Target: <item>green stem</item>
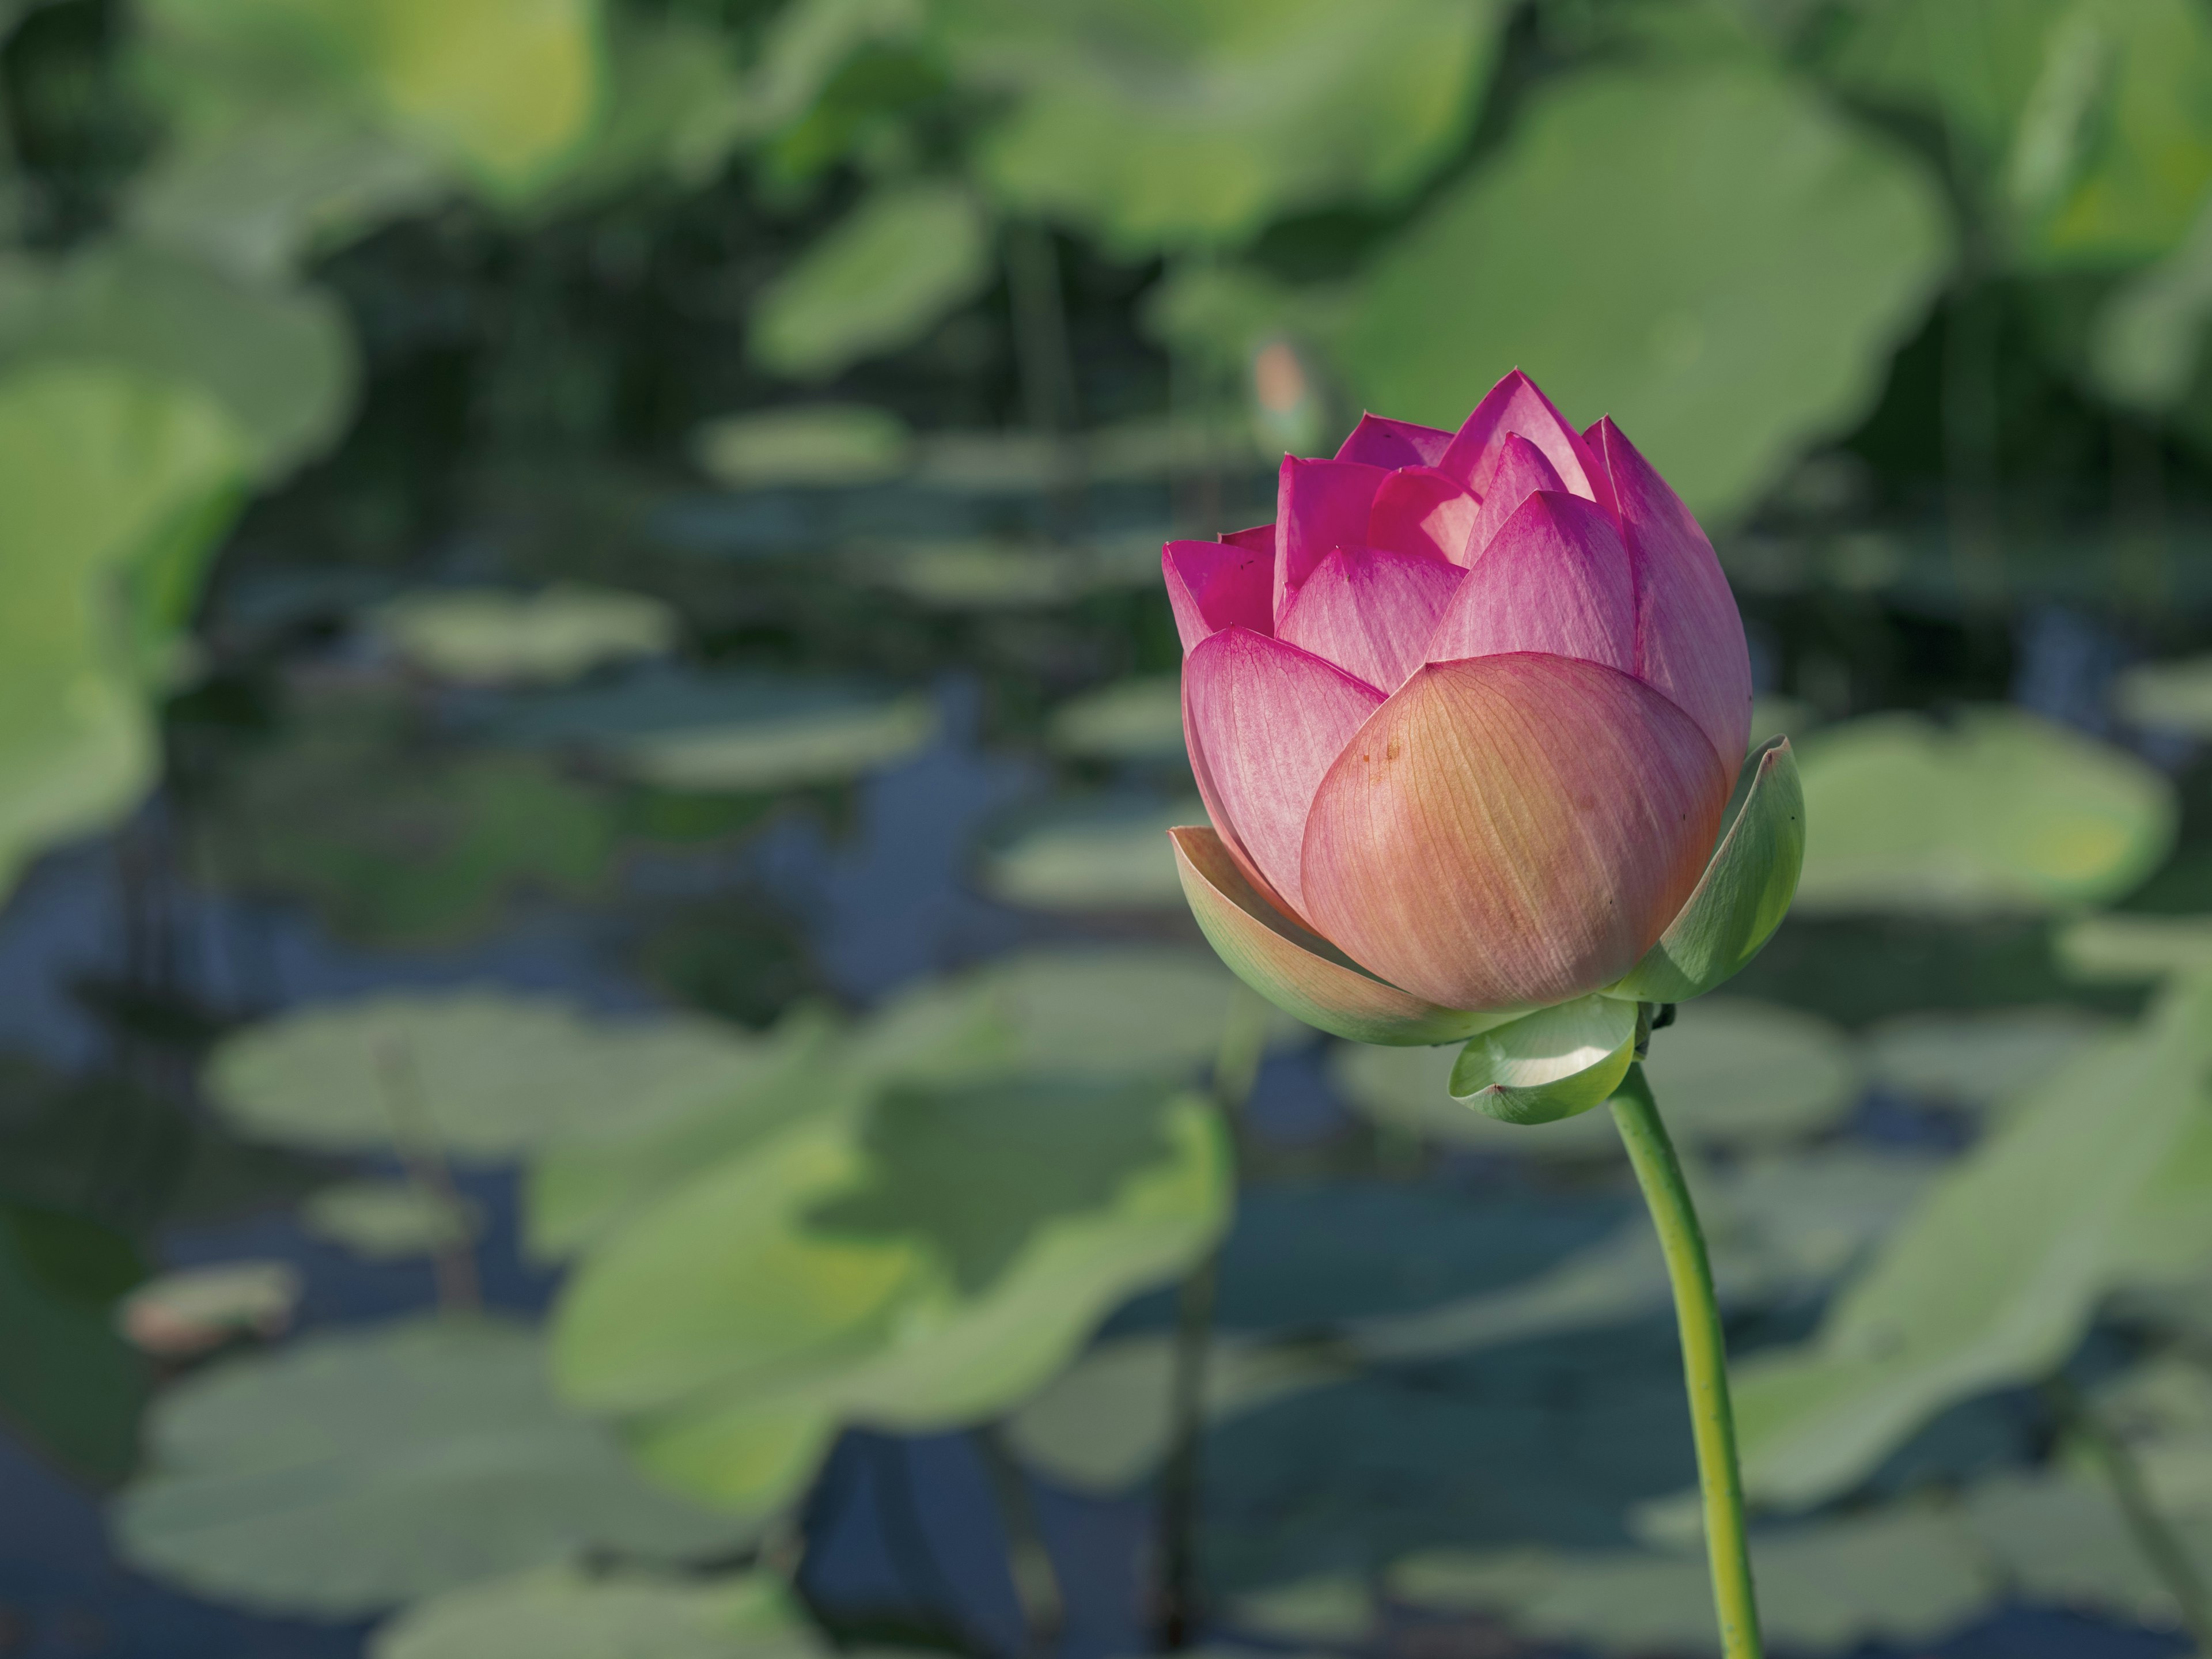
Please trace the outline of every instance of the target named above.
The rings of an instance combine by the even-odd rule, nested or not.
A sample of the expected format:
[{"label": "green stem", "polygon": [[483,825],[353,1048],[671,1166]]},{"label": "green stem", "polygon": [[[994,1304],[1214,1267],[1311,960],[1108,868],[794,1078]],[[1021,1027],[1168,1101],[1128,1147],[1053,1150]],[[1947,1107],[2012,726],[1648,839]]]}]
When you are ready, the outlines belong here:
[{"label": "green stem", "polygon": [[1704,1239],[1686,1184],[1640,1062],[1632,1065],[1610,1107],[1638,1177],[1662,1245],[1675,1304],[1692,1425],[1716,1608],[1724,1659],[1761,1659],[1761,1645],[1725,1364],[1725,1340]]}]

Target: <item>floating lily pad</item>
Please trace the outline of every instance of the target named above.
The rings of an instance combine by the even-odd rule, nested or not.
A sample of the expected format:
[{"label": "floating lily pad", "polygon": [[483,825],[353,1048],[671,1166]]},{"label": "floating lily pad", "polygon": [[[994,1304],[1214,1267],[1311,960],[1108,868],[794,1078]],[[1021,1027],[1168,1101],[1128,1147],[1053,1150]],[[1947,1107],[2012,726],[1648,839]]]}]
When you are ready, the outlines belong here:
[{"label": "floating lily pad", "polygon": [[1869,1077],[1877,1085],[1938,1104],[1983,1110],[2027,1095],[2038,1081],[2065,1063],[2082,1044],[2112,1032],[2112,1020],[2063,1004],[1981,1012],[1905,1014],[1884,1021],[1865,1033]]},{"label": "floating lily pad", "polygon": [[719,418],[702,424],[693,434],[690,451],[701,469],[720,483],[736,489],[783,485],[825,486],[860,484],[899,476],[909,464],[913,437],[904,422],[890,411],[863,405],[821,404]]},{"label": "floating lily pad", "polygon": [[559,683],[605,663],[665,654],[674,643],[676,615],[664,602],[644,595],[561,584],[531,596],[493,589],[426,590],[402,596],[377,608],[371,625],[407,661],[436,677],[465,684]]},{"label": "floating lily pad", "polygon": [[2121,717],[2137,726],[2182,732],[2198,737],[2212,737],[2212,657],[2199,657],[2184,660],[2145,665],[2126,671],[2115,684],[2114,707]]},{"label": "floating lily pad", "polygon": [[1089,549],[988,538],[951,538],[884,544],[856,554],[850,563],[855,576],[934,609],[964,611],[1024,610],[1060,605],[1099,588],[1130,586],[1131,572],[1124,563]]},{"label": "floating lily pad", "polygon": [[1697,512],[1727,516],[1745,511],[1812,441],[1850,428],[1880,393],[1879,363],[1918,323],[1952,261],[1948,215],[1932,179],[1904,152],[1840,115],[1817,92],[1741,53],[1725,64],[1601,70],[1548,82],[1519,111],[1502,150],[1437,199],[1365,272],[1340,349],[1354,389],[1376,410],[1450,428],[1465,417],[1472,398],[1518,364],[1580,423],[1609,412]]},{"label": "floating lily pad", "polygon": [[217,1107],[240,1129],[266,1139],[327,1152],[370,1152],[424,1139],[461,1158],[496,1158],[616,1122],[641,1125],[678,1117],[752,1076],[754,1051],[742,1033],[690,1017],[593,1019],[562,999],[475,988],[435,994],[392,993],[308,1007],[247,1030],[222,1044],[209,1060],[204,1082]]},{"label": "floating lily pad", "polygon": [[519,702],[495,725],[495,734],[510,741],[577,748],[639,781],[679,790],[761,791],[847,780],[930,743],[938,730],[935,709],[925,696],[888,692],[850,681],[788,678],[763,673],[683,674],[639,675],[612,687],[553,693]]},{"label": "floating lily pad", "polygon": [[1217,1116],[1200,1102],[1159,1084],[1036,1079],[886,1091],[861,1120],[811,1121],[682,1186],[587,1258],[562,1298],[555,1346],[564,1392],[581,1406],[623,1417],[631,1444],[660,1478],[736,1510],[757,1514],[787,1502],[805,1482],[840,1421],[915,1431],[971,1423],[1005,1409],[1039,1387],[1070,1358],[1106,1311],[1136,1289],[1169,1279],[1210,1246],[1228,1217],[1226,1145]]},{"label": "floating lily pad", "polygon": [[1176,909],[1184,902],[1167,831],[1172,826],[1206,821],[1203,804],[1194,797],[1163,807],[1139,799],[1072,804],[1053,812],[1031,815],[1024,828],[984,854],[980,875],[984,890],[1006,902],[1052,910]]},{"label": "floating lily pad", "polygon": [[829,379],[854,362],[914,343],[949,312],[975,296],[989,281],[993,271],[988,223],[981,205],[961,183],[939,180],[881,185],[783,270],[762,295],[751,317],[749,345],[754,361],[775,374],[814,382]]},{"label": "floating lily pad", "polygon": [[595,1572],[561,1565],[445,1592],[414,1604],[379,1628],[368,1644],[369,1659],[815,1659],[831,1651],[781,1581],[765,1572],[720,1578],[682,1577],[631,1571]]},{"label": "floating lily pad", "polygon": [[289,1327],[304,1285],[297,1268],[278,1261],[246,1261],[164,1273],[139,1285],[118,1306],[117,1323],[125,1337],[143,1352],[170,1360],[193,1357],[239,1335],[274,1337]]},{"label": "floating lily pad", "polygon": [[1090,758],[1143,760],[1181,758],[1184,753],[1179,675],[1162,675],[1126,679],[1070,701],[1054,712],[1048,730],[1052,747],[1062,753]]},{"label": "floating lily pad", "polygon": [[2085,981],[2145,982],[2212,968],[2212,917],[2146,915],[2088,915],[2065,926],[2057,934],[2054,951],[2069,975]]},{"label": "floating lily pad", "polygon": [[112,1516],[115,1544],[131,1565],[198,1594],[269,1611],[346,1618],[599,1547],[673,1561],[720,1554],[747,1541],[751,1529],[647,1486],[603,1429],[560,1412],[546,1391],[543,1346],[530,1330],[497,1321],[431,1321],[314,1334],[276,1352],[227,1362],[170,1387],[150,1414],[148,1467],[124,1493]]},{"label": "floating lily pad", "polygon": [[1800,755],[1808,823],[1813,826],[1796,900],[1801,910],[1884,910],[1956,915],[2041,912],[2119,897],[2161,864],[2172,846],[2179,815],[2172,784],[2139,759],[2014,709],[1970,709],[1948,728],[1909,714],[1874,715],[1828,728],[1808,738]]},{"label": "floating lily pad", "polygon": [[372,1259],[399,1259],[434,1255],[470,1245],[483,1229],[483,1206],[464,1198],[459,1205],[446,1202],[411,1181],[373,1179],[341,1183],[318,1190],[301,1205],[300,1218],[306,1231]]}]

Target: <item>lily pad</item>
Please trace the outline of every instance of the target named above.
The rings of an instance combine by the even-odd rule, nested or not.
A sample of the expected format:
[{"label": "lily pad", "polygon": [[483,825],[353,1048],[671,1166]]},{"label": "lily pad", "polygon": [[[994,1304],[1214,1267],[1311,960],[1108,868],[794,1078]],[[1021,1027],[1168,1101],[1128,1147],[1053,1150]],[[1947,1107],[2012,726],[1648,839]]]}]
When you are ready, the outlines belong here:
[{"label": "lily pad", "polygon": [[2076,1007],[2057,1005],[1970,1013],[1910,1013],[1883,1021],[1864,1034],[1869,1073],[1874,1084],[1904,1095],[1942,1105],[1985,1110],[2027,1096],[2039,1079],[2068,1062],[2083,1044],[2112,1033],[2112,1020]]},{"label": "lily pad", "polygon": [[1084,911],[1128,908],[1176,909],[1182,906],[1182,894],[1167,831],[1172,826],[1206,821],[1204,805],[1194,797],[1163,807],[1141,800],[1115,799],[1073,805],[1047,815],[1032,814],[1025,829],[984,853],[980,875],[984,891],[1006,902],[1050,910]]},{"label": "lily pad", "polygon": [[496,721],[493,734],[513,742],[577,748],[635,779],[669,788],[708,791],[773,790],[848,779],[927,745],[939,729],[934,707],[925,696],[887,692],[853,681],[737,672],[716,675],[642,674],[611,687],[551,693],[519,702]]},{"label": "lily pad", "polygon": [[1271,4],[1252,0],[1208,0],[1169,9],[1122,7],[1101,0],[1042,11],[1004,0],[963,0],[943,9],[938,23],[956,75],[980,92],[1011,94],[1012,108],[981,139],[976,164],[994,196],[1018,211],[1075,222],[1125,255],[1244,240],[1275,216],[1337,203],[1389,202],[1407,195],[1468,127],[1507,12],[1502,5],[1453,5],[1443,0],[1376,0],[1353,15],[1319,0]]},{"label": "lily pad", "polygon": [[251,1028],[223,1042],[209,1059],[204,1084],[218,1108],[240,1129],[263,1138],[326,1152],[373,1152],[423,1139],[462,1159],[508,1157],[571,1133],[591,1133],[615,1121],[640,1126],[678,1117],[751,1079],[754,1048],[742,1035],[709,1021],[674,1016],[624,1019],[592,1018],[561,999],[477,988],[436,994],[390,993],[309,1007]]},{"label": "lily pad", "polygon": [[405,660],[434,677],[467,684],[557,684],[607,663],[663,655],[673,647],[678,618],[667,604],[644,595],[558,584],[534,595],[485,588],[428,590],[405,594],[379,607],[371,616],[371,626]]},{"label": "lily pad", "polygon": [[459,1206],[445,1202],[410,1181],[371,1179],[341,1183],[318,1190],[301,1205],[300,1219],[306,1231],[372,1259],[406,1259],[468,1247],[484,1229],[483,1207],[465,1198]]},{"label": "lily pad", "polygon": [[149,1420],[149,1467],[123,1493],[112,1516],[115,1545],[131,1565],[198,1594],[266,1611],[347,1618],[599,1547],[673,1561],[716,1555],[748,1541],[750,1528],[647,1486],[602,1428],[559,1411],[546,1391],[544,1348],[532,1331],[499,1321],[428,1321],[315,1334],[267,1355],[231,1360],[170,1387]]},{"label": "lily pad", "polygon": [[1952,261],[1948,216],[1934,182],[1903,152],[1838,115],[1812,89],[1742,57],[1723,65],[1600,71],[1559,79],[1534,94],[1497,157],[1442,195],[1366,272],[1339,347],[1352,386],[1371,407],[1449,428],[1465,417],[1471,393],[1520,365],[1580,421],[1610,413],[1697,512],[1726,517],[1743,512],[1812,441],[1850,427],[1878,396],[1888,350],[1917,325]]},{"label": "lily pad", "polygon": [[1048,727],[1049,742],[1058,752],[1088,758],[1128,760],[1180,759],[1184,754],[1179,675],[1161,675],[1128,678],[1069,701],[1054,711]]},{"label": "lily pad", "polygon": [[566,1395],[585,1407],[619,1416],[640,1458],[664,1480],[738,1510],[760,1514],[787,1502],[804,1484],[841,1421],[911,1431],[969,1424],[1008,1408],[1059,1370],[1109,1309],[1135,1290],[1172,1278],[1210,1246],[1228,1218],[1227,1147],[1218,1117],[1200,1101],[1159,1084],[1035,1079],[887,1091],[862,1119],[811,1121],[690,1182],[589,1256],[564,1293],[556,1323],[556,1360]]},{"label": "lily pad", "polygon": [[2134,667],[2122,675],[2114,686],[2114,707],[2121,717],[2137,726],[2185,732],[2196,737],[2212,737],[2212,655]]},{"label": "lily pad", "polygon": [[782,1582],[765,1571],[706,1579],[629,1571],[596,1572],[566,1565],[538,1569],[445,1592],[414,1604],[379,1628],[368,1646],[369,1659],[817,1659],[831,1651]]},{"label": "lily pad", "polygon": [[143,1352],[172,1360],[194,1357],[239,1335],[273,1338],[289,1327],[303,1289],[301,1274],[291,1264],[276,1261],[244,1261],[164,1273],[137,1287],[118,1305],[117,1325],[125,1338]]},{"label": "lily pad", "polygon": [[754,360],[773,373],[804,380],[826,380],[856,362],[912,344],[946,314],[980,293],[994,274],[988,221],[981,206],[963,184],[927,179],[879,187],[788,266],[761,295],[752,313],[749,345]]},{"label": "lily pad", "polygon": [[780,486],[850,486],[897,477],[908,467],[913,438],[905,422],[890,411],[864,405],[819,404],[722,417],[704,423],[693,434],[690,448],[697,465],[716,482],[733,489]]},{"label": "lily pad", "polygon": [[1808,911],[1888,910],[1924,915],[2035,914],[2113,899],[2130,891],[2164,860],[2173,842],[2179,812],[2172,783],[2141,760],[2018,710],[1989,708],[1969,710],[1947,728],[1911,714],[1877,714],[1823,730],[1805,740],[1801,767],[1810,834],[1796,905]]}]

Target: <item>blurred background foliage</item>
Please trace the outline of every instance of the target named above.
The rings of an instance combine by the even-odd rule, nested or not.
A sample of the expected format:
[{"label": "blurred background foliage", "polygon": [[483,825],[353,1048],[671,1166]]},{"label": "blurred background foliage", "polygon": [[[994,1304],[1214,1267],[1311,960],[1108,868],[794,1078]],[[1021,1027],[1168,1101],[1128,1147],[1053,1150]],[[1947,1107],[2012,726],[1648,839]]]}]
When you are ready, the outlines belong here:
[{"label": "blurred background foliage", "polygon": [[1651,1071],[1692,1162],[1738,1356],[1762,1580],[1778,1650],[2141,1654],[2212,1636],[2212,7],[2194,0],[0,0],[0,1650],[42,1653],[717,1659],[884,1647],[1088,1658],[1200,1643],[1335,1654],[1703,1651],[1710,1639],[1664,1274],[1603,1115],[1513,1130],[1449,1102],[1449,1052],[1352,1049],[1267,1020],[1196,943],[1160,830],[1194,818],[1157,545],[1266,518],[1278,453],[1328,452],[1363,407],[1446,425],[1516,364],[1582,422],[1613,414],[1713,529],[1748,620],[1764,738],[1797,739],[1814,834],[1798,913],[1740,983],[1661,1035]]}]

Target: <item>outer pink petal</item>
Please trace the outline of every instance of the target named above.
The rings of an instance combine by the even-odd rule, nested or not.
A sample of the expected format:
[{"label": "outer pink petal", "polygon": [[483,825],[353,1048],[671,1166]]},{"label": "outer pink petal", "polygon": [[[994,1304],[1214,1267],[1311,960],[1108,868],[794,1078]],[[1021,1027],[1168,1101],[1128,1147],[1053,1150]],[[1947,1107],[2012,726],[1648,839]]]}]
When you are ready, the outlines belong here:
[{"label": "outer pink petal", "polygon": [[1248,883],[1265,897],[1269,905],[1287,915],[1294,913],[1260,870],[1232,822],[1206,753],[1205,744],[1192,715],[1192,682],[1187,658],[1180,690],[1182,722],[1188,757],[1197,789],[1220,842]]},{"label": "outer pink petal", "polygon": [[1710,541],[1674,492],[1607,418],[1591,428],[1592,443],[1612,481],[1635,578],[1637,612],[1636,673],[1679,704],[1705,731],[1733,781],[1747,747],[1753,690],[1747,645],[1739,611]]},{"label": "outer pink petal", "polygon": [[1437,465],[1486,499],[1491,491],[1491,479],[1500,464],[1504,437],[1517,433],[1541,450],[1571,492],[1597,501],[1610,512],[1613,507],[1602,470],[1580,436],[1527,375],[1516,368],[1499,381],[1468,417]]},{"label": "outer pink petal", "polygon": [[1335,459],[1395,469],[1414,465],[1434,466],[1448,447],[1453,434],[1436,428],[1364,414],[1337,452]]},{"label": "outer pink petal", "polygon": [[1520,652],[1540,652],[1589,661],[1632,674],[1635,663],[1635,592],[1629,556],[1611,519],[1579,496],[1542,491],[1528,498],[1482,553],[1440,616],[1424,653],[1426,661],[1439,662]]},{"label": "outer pink petal", "polygon": [[1468,562],[1474,563],[1498,532],[1530,495],[1540,491],[1566,493],[1566,486],[1544,453],[1516,433],[1506,436],[1501,447],[1499,463],[1492,475],[1488,493],[1483,497],[1469,535]]},{"label": "outer pink petal", "polygon": [[1248,884],[1214,831],[1199,827],[1170,829],[1179,872],[1193,914],[1216,951],[1238,976],[1285,1012],[1335,1035],[1365,1042],[1405,1046],[1433,1044],[1466,1037],[1497,1018],[1437,1007],[1373,977],[1328,944],[1277,911]]},{"label": "outer pink petal", "polygon": [[1719,761],[1694,721],[1647,684],[1610,668],[1553,656],[1517,653],[1425,666],[1358,731],[1320,784],[1305,831],[1302,866],[1306,915],[1316,932],[1389,981],[1440,1006],[1474,1009],[1548,1004],[1591,992],[1621,976],[1661,933],[1697,884],[1729,793]]},{"label": "outer pink petal", "polygon": [[1385,693],[1395,689],[1420,663],[1439,614],[1468,574],[1456,565],[1427,556],[1370,548],[1340,548],[1323,560],[1297,593],[1275,629],[1276,638],[1311,652]]},{"label": "outer pink petal", "polygon": [[1472,562],[1471,538],[1483,505],[1477,497],[1444,473],[1431,467],[1413,466],[1392,471],[1377,490],[1370,513],[1367,544],[1403,553],[1423,554],[1463,566]]},{"label": "outer pink petal", "polygon": [[1186,658],[1183,683],[1187,732],[1195,753],[1202,753],[1228,824],[1216,816],[1216,827],[1234,835],[1293,916],[1304,915],[1298,879],[1301,841],[1315,790],[1347,739],[1384,697],[1382,693],[1312,653],[1248,629],[1231,629],[1210,636]]},{"label": "outer pink petal", "polygon": [[1355,462],[1301,459],[1285,456],[1279,475],[1276,569],[1273,593],[1273,615],[1279,618],[1294,593],[1321,560],[1338,546],[1366,544],[1372,503],[1388,472],[1381,467]]},{"label": "outer pink petal", "polygon": [[1271,632],[1273,571],[1272,548],[1263,551],[1224,542],[1171,541],[1163,546],[1163,573],[1185,653],[1210,635],[1231,625]]},{"label": "outer pink petal", "polygon": [[1222,542],[1259,551],[1266,555],[1272,563],[1276,547],[1275,526],[1270,523],[1225,533],[1219,538]]}]

